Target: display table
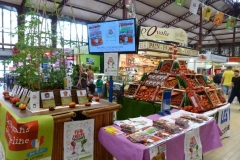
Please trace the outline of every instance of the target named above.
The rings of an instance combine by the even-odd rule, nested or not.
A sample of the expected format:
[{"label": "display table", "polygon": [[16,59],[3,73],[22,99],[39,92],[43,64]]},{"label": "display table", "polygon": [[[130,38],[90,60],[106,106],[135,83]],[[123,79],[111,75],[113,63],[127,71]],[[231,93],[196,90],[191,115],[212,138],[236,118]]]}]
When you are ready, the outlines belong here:
[{"label": "display table", "polygon": [[[124,135],[114,136],[104,131],[104,128],[101,128],[99,132],[98,137],[100,142],[116,159],[121,160],[148,160],[150,159],[149,150],[146,146],[137,143],[133,143],[127,139]],[[200,127],[200,137],[202,145],[202,149],[203,153],[204,153],[222,146],[221,139],[220,140],[221,132],[217,124],[213,118],[211,121]],[[166,141],[166,151],[167,159],[174,160],[184,160],[184,134],[182,134],[178,136]],[[146,117],[152,120],[156,120],[160,118],[160,116],[156,114]],[[173,110],[170,112],[175,112],[179,110]],[[119,127],[115,125],[113,126],[119,129]]]},{"label": "display table", "polygon": [[[12,105],[9,101],[5,101],[1,95],[0,99],[2,106],[7,110],[11,110],[12,115],[18,119],[28,119],[34,117],[34,116],[39,117],[49,115],[53,117],[54,123],[53,138],[52,155],[51,160],[63,160],[63,138],[64,122],[70,121],[74,116],[78,115],[82,115],[85,119],[89,118],[93,118],[95,122],[94,123],[94,160],[102,160],[103,157],[107,159],[113,159],[112,155],[108,153],[105,149],[99,142],[97,137],[99,129],[104,126],[111,125],[113,124],[113,112],[119,110],[121,107],[121,105],[113,103],[110,103],[104,100],[100,100],[100,102],[94,102],[91,107],[86,107],[83,105],[78,106],[75,108],[63,107],[59,109],[52,111],[47,110],[39,112],[33,113],[27,109],[22,111]],[[6,123],[6,119],[2,119],[1,121],[2,125]],[[80,119],[75,119],[78,120]]]}]

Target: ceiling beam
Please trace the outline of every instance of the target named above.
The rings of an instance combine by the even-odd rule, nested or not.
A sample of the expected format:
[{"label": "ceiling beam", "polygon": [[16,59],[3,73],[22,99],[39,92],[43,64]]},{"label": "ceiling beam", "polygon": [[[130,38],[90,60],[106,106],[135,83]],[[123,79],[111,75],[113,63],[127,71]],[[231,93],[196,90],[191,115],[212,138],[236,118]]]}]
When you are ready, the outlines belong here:
[{"label": "ceiling beam", "polygon": [[226,4],[227,4],[230,9],[233,10],[234,10],[234,4],[233,0],[221,0]]},{"label": "ceiling beam", "polygon": [[118,0],[118,2],[113,5],[108,11],[97,20],[97,22],[105,21],[107,17],[108,17],[114,12],[118,9],[122,7],[123,3],[123,0]]},{"label": "ceiling beam", "polygon": [[220,42],[219,41],[211,31],[211,35],[214,39],[215,41],[219,46]]},{"label": "ceiling beam", "polygon": [[62,1],[57,8],[59,14],[60,12],[61,14],[61,12],[63,8],[68,2],[70,0],[62,0]]},{"label": "ceiling beam", "polygon": [[[232,38],[221,38],[216,40],[219,40],[217,41],[222,40],[232,40]],[[201,40],[204,41],[215,41],[215,39],[209,39],[207,40]],[[235,37],[235,39],[240,39],[240,37]],[[196,41],[194,39],[190,38],[187,39],[193,40]]]},{"label": "ceiling beam", "polygon": [[139,24],[141,24],[152,17],[153,16],[162,10],[167,7],[174,2],[176,1],[174,0],[168,0],[166,1],[153,10],[149,13],[140,19],[139,18],[139,22],[138,20]]},{"label": "ceiling beam", "polygon": [[0,5],[3,5],[13,7],[17,9],[21,8],[20,7],[20,5],[15,4],[7,2],[1,1],[0,0]]},{"label": "ceiling beam", "polygon": [[[234,33],[222,33],[218,34],[214,33],[215,36],[225,35],[229,35]],[[236,32],[236,34],[239,33],[240,33],[240,32]],[[215,30],[214,29],[214,31],[215,31]]]},{"label": "ceiling beam", "polygon": [[[169,28],[169,27],[174,25],[179,22],[191,16],[192,15],[194,14],[189,11],[188,12],[184,14],[179,17],[178,17],[169,23],[163,26],[162,28]],[[210,6],[212,4],[221,0],[208,0],[206,3],[206,5]],[[198,14],[199,14],[201,7],[199,7],[198,10]]]}]

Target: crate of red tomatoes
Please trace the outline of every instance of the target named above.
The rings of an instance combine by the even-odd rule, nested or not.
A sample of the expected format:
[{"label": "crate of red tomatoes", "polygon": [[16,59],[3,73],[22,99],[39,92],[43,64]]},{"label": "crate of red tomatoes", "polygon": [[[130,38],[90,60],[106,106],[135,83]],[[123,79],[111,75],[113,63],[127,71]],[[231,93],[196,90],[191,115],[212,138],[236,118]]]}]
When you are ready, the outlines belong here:
[{"label": "crate of red tomatoes", "polygon": [[223,105],[227,104],[227,103],[226,99],[225,99],[221,89],[219,87],[217,90],[216,88],[216,93],[219,100],[222,104]]},{"label": "crate of red tomatoes", "polygon": [[159,72],[164,73],[170,73],[172,71],[172,67],[173,67],[174,60],[163,60],[161,67],[159,71]]},{"label": "crate of red tomatoes", "polygon": [[143,101],[147,101],[151,102],[155,100],[155,97],[157,92],[159,88],[159,86],[155,87],[149,86],[141,86],[138,91],[136,95],[135,94],[135,98],[138,102],[139,100]]},{"label": "crate of red tomatoes", "polygon": [[181,81],[186,85],[184,86],[192,89],[196,89],[202,86],[197,82],[197,81],[194,74],[180,74]]},{"label": "crate of red tomatoes", "polygon": [[175,75],[168,75],[163,84],[162,85],[163,87],[170,88],[179,88],[180,84],[178,83],[180,83],[178,77]]},{"label": "crate of red tomatoes", "polygon": [[211,100],[211,101],[213,104],[215,108],[222,106],[222,104],[218,97],[217,92],[216,90],[211,90],[211,89],[207,91],[207,93],[209,97]]},{"label": "crate of red tomatoes", "polygon": [[149,73],[144,83],[145,86],[161,86],[163,82],[164,82],[167,77],[167,74],[161,74],[153,72],[152,72],[150,73]]},{"label": "crate of red tomatoes", "polygon": [[[199,95],[195,93],[195,91],[190,89],[186,89],[186,101],[184,105],[184,110],[189,111],[196,112],[194,113],[204,112],[205,110],[201,105],[200,98],[199,100]],[[190,103],[188,102],[189,100],[190,102]]]},{"label": "crate of red tomatoes", "polygon": [[141,85],[139,84],[130,84],[127,91],[124,93],[124,96],[130,98],[134,98]]},{"label": "crate of red tomatoes", "polygon": [[214,106],[210,98],[206,92],[207,91],[198,91],[194,92],[196,93],[198,98],[200,102],[201,107],[206,111],[210,110],[214,108]]},{"label": "crate of red tomatoes", "polygon": [[160,86],[157,92],[156,91],[155,100],[153,101],[160,102],[162,101],[162,95],[165,88],[164,87],[160,88]]},{"label": "crate of red tomatoes", "polygon": [[174,89],[173,91],[172,89],[171,100],[171,105],[174,107],[178,108],[182,107],[183,103],[184,103],[184,99],[186,95],[185,96],[185,91],[181,90]]},{"label": "crate of red tomatoes", "polygon": [[204,78],[203,75],[195,75],[197,81],[201,86],[208,87],[207,83]]}]

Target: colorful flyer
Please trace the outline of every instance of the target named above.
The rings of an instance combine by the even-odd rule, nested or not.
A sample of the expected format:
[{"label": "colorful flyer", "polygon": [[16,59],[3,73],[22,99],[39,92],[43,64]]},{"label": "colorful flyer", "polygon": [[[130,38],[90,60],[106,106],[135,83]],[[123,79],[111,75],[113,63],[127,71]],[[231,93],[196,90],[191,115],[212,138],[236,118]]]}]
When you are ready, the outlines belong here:
[{"label": "colorful flyer", "polygon": [[202,14],[204,19],[208,21],[209,21],[212,11],[212,8],[208,6],[205,6],[203,10],[203,13]]},{"label": "colorful flyer", "polygon": [[70,102],[71,103],[72,102],[71,91],[69,90],[61,90],[60,93],[61,98],[62,106],[68,106]]},{"label": "colorful flyer", "polygon": [[199,133],[199,128],[197,128],[185,133],[184,146],[185,156],[185,160],[202,160],[202,147],[200,138]]},{"label": "colorful flyer", "polygon": [[117,76],[118,74],[118,53],[104,53],[104,74],[107,76]]},{"label": "colorful flyer", "polygon": [[91,119],[87,120],[79,121],[65,122],[64,125],[64,160],[92,160],[94,159],[93,155],[94,141],[94,119]]},{"label": "colorful flyer", "polygon": [[130,22],[125,22],[127,23],[120,23],[119,26],[119,44],[123,44],[126,45],[131,44],[133,43],[133,39],[135,38],[133,38],[135,34],[134,35],[134,31],[133,29],[134,23]]},{"label": "colorful flyer", "polygon": [[52,107],[50,106],[55,106],[55,101],[53,92],[41,92],[42,107],[45,108]]},{"label": "colorful flyer", "polygon": [[175,4],[182,7],[185,5],[186,0],[175,0]]},{"label": "colorful flyer", "polygon": [[197,15],[198,10],[200,2],[197,0],[192,0],[189,8],[189,11],[194,14]]},{"label": "colorful flyer", "polygon": [[30,110],[33,111],[38,111],[40,108],[40,92],[38,91],[34,92],[30,92],[30,100],[29,105],[28,105]]},{"label": "colorful flyer", "polygon": [[84,104],[84,103],[88,102],[86,90],[77,90],[78,103],[80,104]]},{"label": "colorful flyer", "polygon": [[92,46],[98,46],[103,44],[102,33],[101,29],[101,25],[99,24],[95,24],[97,25],[91,26],[89,27],[90,35],[90,41],[89,44],[90,42]]},{"label": "colorful flyer", "polygon": [[226,29],[228,29],[233,30],[236,24],[236,18],[234,17],[229,16],[228,21],[227,19]]},{"label": "colorful flyer", "polygon": [[164,142],[162,143],[149,148],[150,158],[150,160],[166,160],[166,143]]},{"label": "colorful flyer", "polygon": [[216,12],[218,13],[215,15],[213,23],[216,25],[220,26],[220,24],[221,26],[224,18],[224,13],[220,12]]}]

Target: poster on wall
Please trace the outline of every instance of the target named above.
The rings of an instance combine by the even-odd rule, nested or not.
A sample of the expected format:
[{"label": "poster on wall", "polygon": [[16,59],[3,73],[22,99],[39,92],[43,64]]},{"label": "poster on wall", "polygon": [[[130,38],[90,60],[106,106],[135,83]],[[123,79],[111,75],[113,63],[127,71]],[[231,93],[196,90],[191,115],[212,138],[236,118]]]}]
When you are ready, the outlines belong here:
[{"label": "poster on wall", "polygon": [[197,128],[185,133],[184,145],[185,159],[186,160],[202,160],[202,146],[199,133],[199,128]]},{"label": "poster on wall", "polygon": [[105,76],[117,76],[118,74],[118,53],[104,53],[104,72]]},{"label": "poster on wall", "polygon": [[93,65],[94,65],[94,58],[86,58],[86,64]]},{"label": "poster on wall", "polygon": [[3,103],[0,107],[0,123],[1,121],[0,128],[0,160],[16,160],[14,159],[21,160],[38,160],[42,159],[47,160],[51,160],[52,153],[53,133],[54,126],[53,117],[49,115],[34,116],[26,118],[19,118],[8,108]]},{"label": "poster on wall", "polygon": [[219,108],[218,110],[219,114],[218,115],[218,125],[220,129],[222,132],[221,140],[223,138],[225,138],[230,136],[230,105],[225,106],[227,107]]},{"label": "poster on wall", "polygon": [[73,159],[82,160],[92,160],[94,159],[93,155],[94,143],[94,119],[89,119],[87,120],[79,121],[65,122],[64,125],[64,160],[75,160]]}]

